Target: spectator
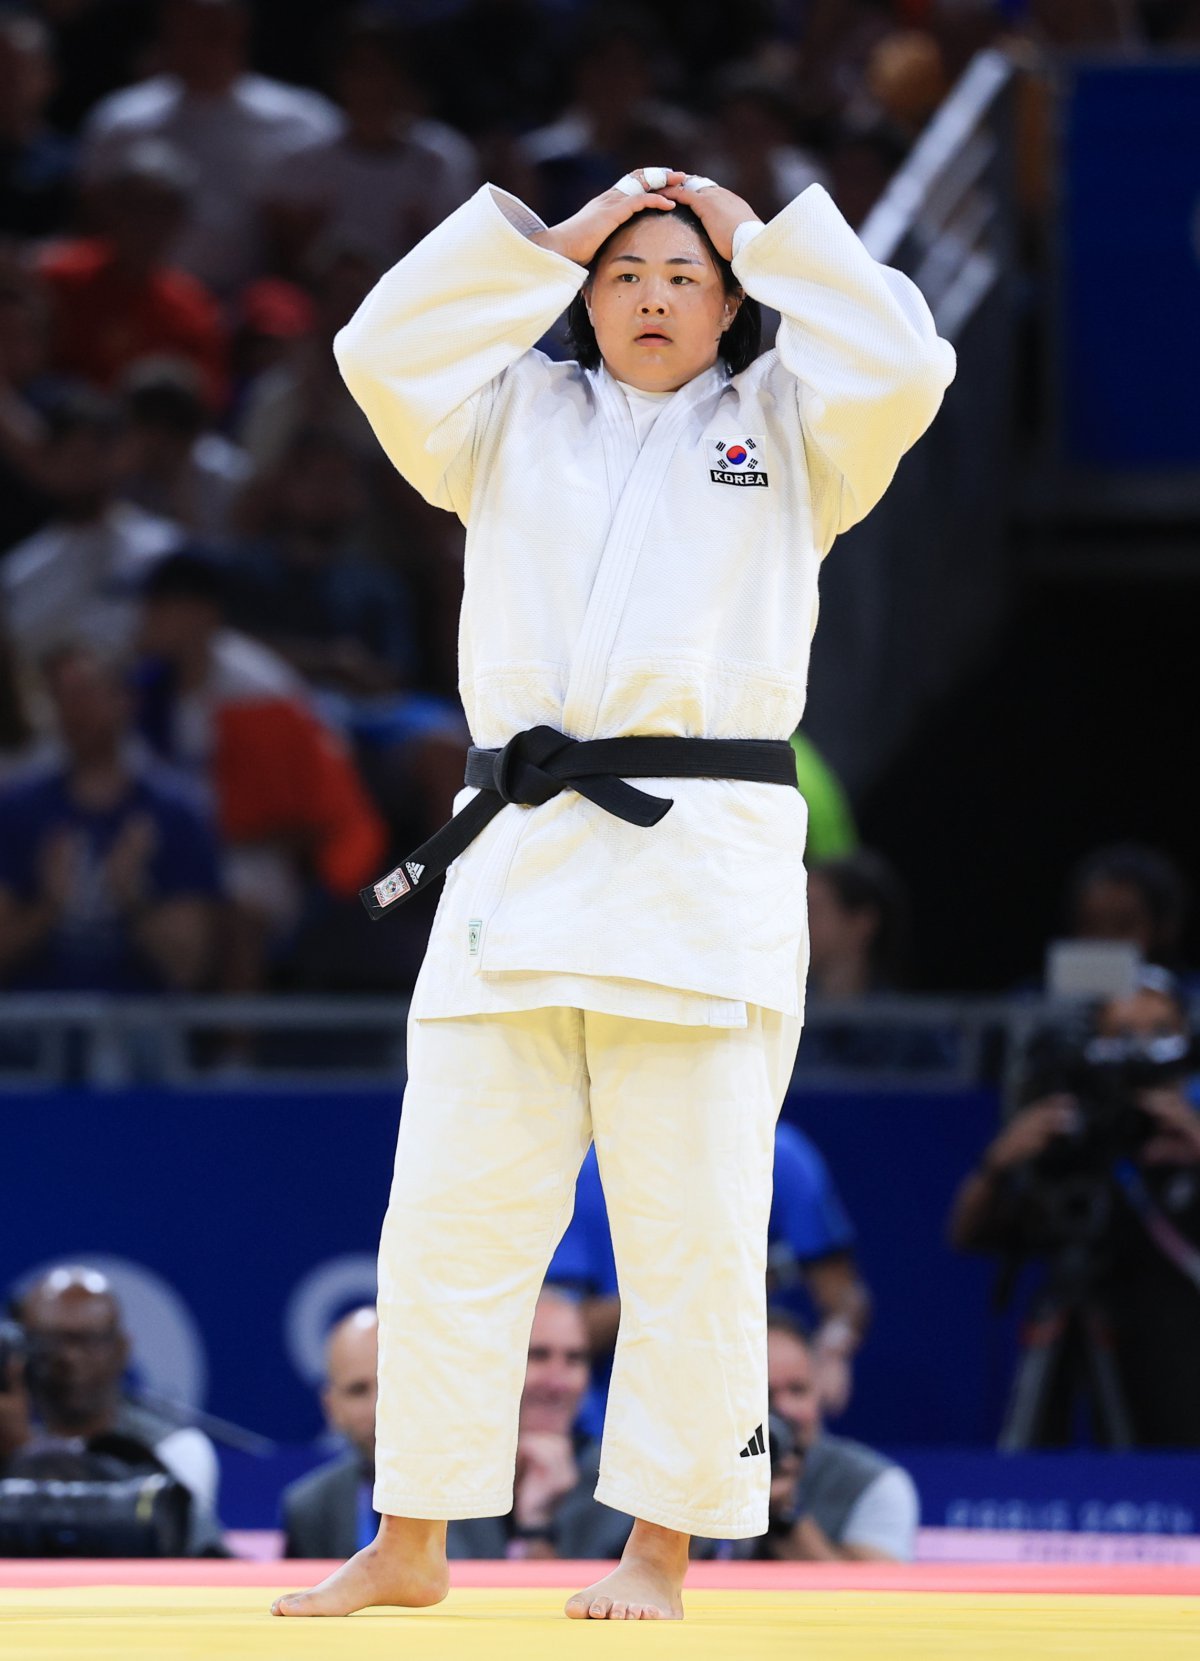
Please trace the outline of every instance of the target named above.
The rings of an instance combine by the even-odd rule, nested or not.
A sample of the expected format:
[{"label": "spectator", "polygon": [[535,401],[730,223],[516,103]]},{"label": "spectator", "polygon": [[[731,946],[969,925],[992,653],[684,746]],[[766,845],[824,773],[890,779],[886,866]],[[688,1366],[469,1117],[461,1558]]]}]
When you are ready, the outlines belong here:
[{"label": "spectator", "polygon": [[877,0],[813,0],[805,7],[796,60],[796,97],[807,131],[834,131],[863,83],[867,63],[876,45],[892,31],[888,5]]},{"label": "spectator", "polygon": [[46,236],[63,228],[73,204],[73,146],[44,123],[44,112],[55,82],[49,36],[43,23],[31,14],[0,12],[0,234],[26,238]]},{"label": "spectator", "polygon": [[436,89],[435,105],[453,126],[485,145],[494,133],[522,130],[543,119],[562,102],[559,82],[562,36],[572,17],[581,7],[573,0],[477,0],[438,0],[423,8],[427,14],[440,11],[444,16],[418,37],[424,81]]},{"label": "spectator", "polygon": [[285,362],[295,349],[294,342],[310,339],[319,324],[314,300],[302,286],[276,277],[265,277],[249,285],[240,295],[234,318],[232,357],[234,387],[230,425],[235,431],[240,423],[244,401],[258,379]]},{"label": "spectator", "polygon": [[213,802],[227,848],[225,878],[233,902],[223,968],[227,990],[254,990],[264,983],[269,949],[281,945],[300,923],[310,874],[332,896],[348,899],[375,874],[384,852],[384,829],[338,736],[316,717],[302,682],[281,657],[223,624],[222,574],[211,558],[185,549],[152,571],[145,593],[143,644],[149,659],[142,672],[142,727],[155,749],[200,780]]},{"label": "spectator", "polygon": [[[776,1128],[773,1196],[768,1228],[768,1289],[771,1302],[815,1307],[821,1322],[814,1348],[824,1406],[833,1413],[844,1411],[852,1390],[851,1361],[863,1338],[870,1319],[870,1296],[855,1266],[854,1231],[819,1151],[796,1127],[781,1121]],[[577,1183],[574,1213],[550,1265],[547,1280],[580,1296],[595,1369],[595,1380],[582,1421],[596,1435],[602,1429],[609,1374],[620,1321],[618,1276],[595,1146],[584,1160]]]},{"label": "spectator", "polygon": [[808,897],[811,958],[809,976],[809,998],[851,999],[894,988],[900,982],[906,933],[906,905],[897,877],[881,856],[862,848],[855,852],[816,866],[809,874]]},{"label": "spectator", "polygon": [[147,512],[166,518],[207,541],[220,541],[232,536],[239,505],[253,475],[252,463],[240,447],[211,428],[199,377],[187,363],[170,359],[146,359],[134,365],[122,380],[121,390],[128,426],[127,456],[121,495]]},{"label": "spectator", "polygon": [[1134,943],[1146,961],[1176,967],[1189,899],[1186,884],[1179,870],[1167,856],[1152,848],[1130,843],[1110,846],[1092,853],[1076,867],[1069,880],[1067,906],[1069,935],[1076,939]]},{"label": "spectator", "polygon": [[915,1551],[920,1502],[911,1477],[902,1468],[864,1445],[828,1434],[823,1427],[811,1348],[800,1326],[780,1311],[768,1316],[768,1382],[771,1412],[790,1430],[794,1445],[790,1457],[783,1447],[772,1485],[769,1532],[758,1541],[735,1543],[734,1555],[802,1561],[912,1561]]},{"label": "spectator", "polygon": [[247,388],[238,428],[238,438],[250,455],[257,474],[263,478],[279,465],[293,440],[308,427],[318,427],[344,438],[364,460],[376,461],[379,451],[370,428],[340,376],[332,350],[333,337],[359,307],[381,272],[362,252],[332,247],[323,254],[313,278],[317,315],[312,331],[291,333],[278,360]]},{"label": "spectator", "polygon": [[347,119],[344,132],[285,157],[265,188],[285,268],[299,271],[316,243],[364,250],[381,270],[390,266],[473,192],[480,181],[478,165],[472,146],[451,128],[420,114],[420,97],[410,69],[410,49],[402,30],[375,10],[359,14],[352,22],[337,65],[336,90]]},{"label": "spectator", "polygon": [[222,409],[228,396],[228,340],[216,301],[198,280],[167,263],[169,251],[186,216],[192,174],[181,153],[163,141],[145,140],[124,150],[94,189],[95,211],[102,234],[49,246],[37,264],[53,303],[53,360],[57,368],[109,391],[129,365],[146,356],[171,355],[191,363],[202,377],[209,408]]},{"label": "spectator", "polygon": [[326,1381],[320,1397],[328,1426],[349,1445],[346,1452],[286,1488],[282,1500],[286,1558],[346,1559],[373,1539],[379,1523],[372,1504],[375,1450],[375,1420],[378,1362],[378,1320],[374,1308],[364,1307],[351,1312],[334,1326],[326,1342]]},{"label": "spectator", "polygon": [[88,1267],[64,1266],[50,1271],[25,1294],[18,1311],[29,1349],[24,1373],[0,1397],[0,1464],[43,1453],[111,1452],[135,1468],[165,1469],[189,1491],[192,1501],[189,1532],[189,1555],[224,1555],[216,1512],[218,1465],[213,1445],[198,1429],[181,1427],[130,1399],[121,1385],[132,1351],[115,1293],[104,1276]]},{"label": "spectator", "polygon": [[292,441],[275,478],[266,509],[266,536],[238,551],[239,601],[236,621],[267,642],[313,684],[357,699],[394,690],[413,675],[415,645],[409,596],[398,574],[361,553],[367,497],[365,470],[357,453],[335,434],[307,428]]},{"label": "spectator", "polygon": [[185,990],[202,984],[211,968],[217,892],[218,851],[210,825],[185,781],[142,759],[130,747],[132,707],[117,670],[85,648],[66,648],[50,660],[46,672],[63,756],[0,785],[0,972],[7,984],[27,989],[118,991]]},{"label": "spectator", "polygon": [[795,112],[783,89],[762,72],[741,65],[725,70],[717,82],[715,148],[703,156],[701,170],[754,205],[764,220],[771,218],[813,182],[829,185],[827,174],[816,158],[795,142]]},{"label": "spectator", "polygon": [[945,62],[938,40],[925,29],[906,29],[893,32],[877,43],[870,55],[865,70],[865,88],[881,118],[905,145],[912,144],[949,91]]},{"label": "spectator", "polygon": [[[547,1289],[536,1304],[519,1422],[514,1507],[507,1517],[451,1521],[446,1545],[451,1558],[498,1558],[507,1556],[612,1557],[621,1553],[632,1520],[596,1503],[591,1495],[598,1473],[599,1445],[577,1434],[574,1427],[587,1379],[586,1337],[576,1304]],[[379,1521],[371,1506],[374,1471],[378,1324],[374,1309],[360,1309],[347,1316],[331,1332],[327,1352],[327,1380],[322,1399],[328,1424],[351,1443],[351,1452],[319,1468],[287,1489],[283,1501],[287,1557],[346,1558],[373,1538]]]},{"label": "spectator", "polygon": [[644,165],[644,156],[656,147],[679,156],[696,153],[698,133],[686,113],[657,99],[654,76],[657,39],[644,13],[614,9],[584,21],[573,59],[573,96],[566,110],[551,123],[528,134],[521,143],[522,158],[535,176],[533,204],[552,225],[576,211],[579,203],[599,193],[630,168]]},{"label": "spectator", "polygon": [[338,113],[322,96],[251,73],[248,68],[249,7],[239,0],[164,0],[159,57],[165,72],[107,97],[93,111],[84,130],[83,168],[88,182],[110,177],[132,146],[149,137],[177,145],[195,167],[198,185],[175,249],[177,264],[225,298],[262,271],[264,264],[259,205],[266,180],[283,156],[306,145],[335,137],[341,125]]},{"label": "spectator", "polygon": [[577,1303],[549,1287],[538,1300],[531,1331],[526,1379],[520,1407],[513,1510],[507,1517],[459,1520],[448,1525],[448,1556],[465,1558],[548,1557],[579,1559],[620,1557],[633,1520],[594,1501],[593,1494],[599,1471],[599,1443],[579,1433],[575,1426],[588,1381],[587,1335]]},{"label": "spectator", "polygon": [[468,736],[459,701],[412,688],[417,674],[417,632],[409,587],[396,568],[365,554],[371,472],[353,447],[334,432],[311,429],[298,433],[273,479],[262,481],[259,505],[267,534],[238,546],[231,621],[265,642],[306,678],[322,716],[354,744],[373,797],[400,842],[413,846],[447,820],[462,782]]},{"label": "spectator", "polygon": [[64,390],[48,413],[46,443],[39,462],[41,481],[56,505],[55,515],[45,527],[11,549],[0,567],[0,586],[12,647],[32,662],[63,641],[85,639],[98,648],[120,650],[129,644],[137,617],[138,587],[152,565],[180,541],[179,528],[117,498],[122,466],[123,429],[119,409],[106,398],[87,389]]},{"label": "spectator", "polygon": [[[1009,1427],[1022,1445],[1057,1446],[1071,1443],[1079,1397],[1089,1394],[1100,1441],[1120,1442],[1123,1436],[1108,1409],[1116,1395],[1136,1446],[1200,1447],[1200,1179],[1200,1116],[1185,1095],[1185,1070],[1190,1050],[1185,1007],[1175,979],[1158,967],[1143,968],[1135,991],[1098,1007],[1079,1046],[1052,1035],[1031,1054],[1022,1105],[991,1143],[956,1195],[951,1223],[951,1240],[961,1250],[996,1254],[1006,1263],[1005,1286],[1021,1262],[1032,1259],[1045,1267],[1028,1330],[1041,1350],[1042,1386],[1024,1397],[1020,1427]],[[1089,1351],[1096,1342],[1115,1359],[1116,1386],[1101,1400]]]}]

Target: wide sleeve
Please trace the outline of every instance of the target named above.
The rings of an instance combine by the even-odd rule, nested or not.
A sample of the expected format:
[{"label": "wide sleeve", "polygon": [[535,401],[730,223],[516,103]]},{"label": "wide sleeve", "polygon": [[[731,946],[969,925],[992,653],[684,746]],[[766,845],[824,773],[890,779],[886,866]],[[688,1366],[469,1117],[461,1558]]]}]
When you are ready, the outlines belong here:
[{"label": "wide sleeve", "polygon": [[585,268],[528,240],[531,232],[544,228],[540,219],[513,196],[485,184],[382,278],[334,341],[334,352],[343,377],[396,469],[433,505],[452,509],[465,519],[470,501],[477,441],[489,407],[488,389],[529,350],[569,305],[588,275]]},{"label": "wide sleeve", "polygon": [[955,354],[949,343],[939,338],[928,305],[909,277],[874,261],[821,185],[813,184],[767,224],[742,240],[732,268],[746,292],[782,316],[776,346],[778,370],[794,378],[805,442],[814,476],[814,507],[822,553],[836,536],[867,515],[887,488],[903,455],[929,426],[955,373]]}]

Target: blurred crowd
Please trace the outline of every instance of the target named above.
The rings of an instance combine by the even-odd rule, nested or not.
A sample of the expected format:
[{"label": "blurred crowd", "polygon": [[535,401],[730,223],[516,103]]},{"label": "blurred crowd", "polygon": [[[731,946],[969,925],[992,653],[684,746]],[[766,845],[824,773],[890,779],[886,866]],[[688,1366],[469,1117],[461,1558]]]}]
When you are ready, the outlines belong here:
[{"label": "blurred crowd", "polygon": [[632,166],[660,156],[717,176],[769,217],[812,180],[822,180],[859,224],[973,52],[998,40],[1034,52],[1060,44],[1200,38],[1200,5],[1162,0],[748,0],[732,25],[721,7],[700,3],[587,4],[584,0],[401,0],[373,5],[227,0],[0,0],[0,977],[20,989],[370,988],[411,982],[430,917],[419,906],[367,942],[355,890],[447,817],[468,740],[455,689],[461,528],[426,507],[386,464],[337,374],[329,343],[381,273],[488,177],[556,221]]},{"label": "blurred crowd", "polygon": [[[1019,1293],[1025,1317],[999,1444],[1007,1452],[1033,1448],[1194,1449],[1200,1446],[1200,1130],[1186,999],[1176,978],[1158,965],[1144,963],[1121,993],[1092,1001],[1029,1042],[999,1130],[979,1151],[948,1205],[948,1243],[997,1262],[997,1306]],[[0,1312],[0,1556],[58,1553],[69,1522],[68,1555],[225,1555],[219,1509],[219,1459],[205,1428],[236,1446],[247,1433],[140,1390],[133,1343],[116,1288],[95,1266],[61,1263],[13,1287],[7,1323]],[[852,1400],[859,1351],[870,1341],[874,1298],[860,1268],[857,1231],[822,1152],[796,1124],[782,1119],[776,1133],[766,1279],[769,1411],[741,1455],[770,1457],[769,1527],[756,1540],[694,1540],[693,1556],[766,1560],[911,1560],[916,1553],[921,1500],[910,1474],[893,1458],[830,1429]],[[518,1428],[513,1506],[505,1515],[451,1522],[447,1549],[458,1558],[617,1557],[633,1522],[593,1499],[621,1306],[611,1233],[594,1149],[580,1171],[573,1215],[553,1256],[533,1317]],[[375,1537],[373,1490],[379,1355],[375,1309],[330,1310],[321,1401],[332,1456],[277,1494],[283,1549],[289,1557],[345,1558]],[[1072,894],[1083,918],[1134,905],[1135,850],[1116,850],[1082,868]],[[1168,940],[1170,923],[1146,881],[1139,892],[1147,920]],[[114,1533],[153,1513],[161,1529],[120,1538]],[[71,1518],[63,1515],[62,1483],[74,1483]],[[175,1498],[174,1518],[165,1513],[164,1480]]]},{"label": "blurred crowd", "polygon": [[[134,1355],[124,1310],[110,1281],[92,1266],[63,1264],[39,1276],[15,1305],[19,1320],[0,1327],[0,1557],[28,1555],[34,1547],[74,1556],[112,1556],[117,1539],[133,1545],[124,1555],[229,1555],[219,1515],[219,1461],[212,1441],[184,1410],[130,1389],[127,1372]],[[911,1478],[887,1457],[825,1430],[817,1347],[794,1317],[776,1309],[768,1321],[770,1417],[752,1436],[744,1456],[769,1455],[772,1472],[769,1529],[756,1540],[694,1540],[695,1557],[801,1560],[909,1560],[915,1555],[919,1502]],[[613,1558],[620,1555],[634,1520],[595,1501],[601,1439],[584,1412],[595,1354],[587,1304],[551,1281],[543,1288],[534,1311],[519,1415],[513,1507],[506,1515],[450,1521],[447,1544],[450,1558]],[[277,1495],[283,1555],[297,1558],[345,1559],[372,1540],[379,1525],[373,1505],[379,1355],[377,1311],[364,1305],[341,1316],[326,1335],[321,1405],[334,1454]],[[72,1483],[69,1518],[64,1515],[63,1483]],[[213,1421],[211,1427],[222,1437],[236,1428]]]}]

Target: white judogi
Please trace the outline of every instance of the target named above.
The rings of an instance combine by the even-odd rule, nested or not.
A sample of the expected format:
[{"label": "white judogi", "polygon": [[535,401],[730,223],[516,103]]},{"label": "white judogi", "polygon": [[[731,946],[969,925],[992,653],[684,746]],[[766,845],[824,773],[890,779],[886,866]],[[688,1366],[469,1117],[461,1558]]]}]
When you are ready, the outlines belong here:
[{"label": "white judogi", "polygon": [[[766,1414],[763,1302],[772,1135],[799,1033],[806,957],[803,799],[770,784],[675,779],[637,783],[675,803],[658,827],[629,826],[569,790],[537,809],[506,808],[451,867],[412,1004],[410,1069],[393,1192],[382,1246],[377,1508],[401,1515],[472,1516],[509,1507],[516,1408],[533,1300],[562,1226],[589,1131],[595,1132],[621,1278],[623,1315],[598,1497],[665,1526],[732,1538],[766,1528],[767,1459],[739,1456]],[[338,364],[389,456],[430,502],[455,510],[468,527],[459,684],[475,744],[500,747],[516,732],[543,722],[579,739],[637,734],[788,739],[802,713],[820,563],[835,537],[870,510],[937,409],[955,363],[913,284],[873,262],[824,191],[814,185],[765,227],[739,227],[733,269],[748,293],[782,314],[777,347],[732,379],[719,364],[648,411],[607,373],[550,361],[532,348],[584,284],[585,269],[527,240],[542,223],[514,197],[485,186],[382,280],[335,343]]]}]

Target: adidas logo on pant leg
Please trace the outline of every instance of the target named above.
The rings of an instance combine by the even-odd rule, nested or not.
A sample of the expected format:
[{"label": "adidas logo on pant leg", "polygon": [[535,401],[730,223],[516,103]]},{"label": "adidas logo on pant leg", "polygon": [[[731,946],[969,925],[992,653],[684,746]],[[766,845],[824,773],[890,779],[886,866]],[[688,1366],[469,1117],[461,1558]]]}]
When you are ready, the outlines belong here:
[{"label": "adidas logo on pant leg", "polygon": [[763,1433],[763,1426],[760,1424],[747,1444],[740,1452],[740,1457],[745,1458],[765,1454],[767,1449]]}]

